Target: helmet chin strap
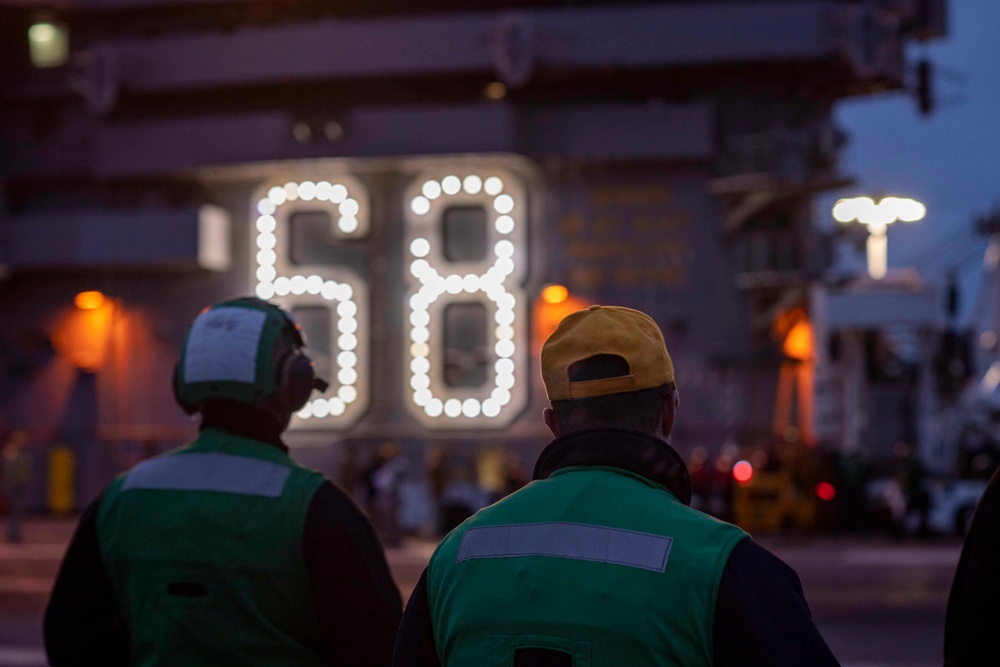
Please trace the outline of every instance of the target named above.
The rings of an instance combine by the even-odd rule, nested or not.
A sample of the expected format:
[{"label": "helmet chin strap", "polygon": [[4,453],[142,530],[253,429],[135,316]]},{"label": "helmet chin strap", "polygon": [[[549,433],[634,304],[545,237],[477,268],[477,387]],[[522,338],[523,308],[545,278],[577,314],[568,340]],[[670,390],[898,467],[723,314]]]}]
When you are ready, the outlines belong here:
[{"label": "helmet chin strap", "polygon": [[[252,405],[276,420],[281,426],[282,430],[286,429],[290,422],[291,418],[297,410],[287,410],[276,404],[273,398]],[[329,388],[329,383],[325,380],[316,376],[312,381],[312,389],[321,393],[325,391]]]},{"label": "helmet chin strap", "polygon": [[292,412],[282,412],[263,405],[263,412],[274,418],[281,427],[282,432],[286,429],[290,423],[291,418],[293,414]]}]

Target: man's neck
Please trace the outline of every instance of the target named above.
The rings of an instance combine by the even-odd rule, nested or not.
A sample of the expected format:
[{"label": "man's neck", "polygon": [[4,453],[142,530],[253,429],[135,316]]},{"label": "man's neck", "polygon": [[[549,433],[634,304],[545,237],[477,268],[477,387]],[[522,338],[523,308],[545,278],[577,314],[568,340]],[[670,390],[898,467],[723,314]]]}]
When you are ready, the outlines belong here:
[{"label": "man's neck", "polygon": [[269,413],[259,409],[240,403],[223,399],[210,401],[202,412],[201,429],[215,427],[237,435],[263,441],[276,446],[287,452],[288,448],[280,438],[285,426]]}]

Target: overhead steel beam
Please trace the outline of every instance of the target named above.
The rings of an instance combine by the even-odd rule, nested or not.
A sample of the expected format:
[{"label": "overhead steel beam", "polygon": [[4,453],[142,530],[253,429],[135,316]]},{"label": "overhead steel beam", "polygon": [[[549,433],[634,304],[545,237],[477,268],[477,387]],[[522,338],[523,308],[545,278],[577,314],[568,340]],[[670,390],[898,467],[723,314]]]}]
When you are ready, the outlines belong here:
[{"label": "overhead steel beam", "polygon": [[933,327],[939,324],[941,319],[938,296],[933,287],[921,284],[884,284],[876,282],[863,284],[856,288],[838,289],[814,287],[812,291],[813,307],[823,319],[828,330],[862,329],[877,329],[896,324]]},{"label": "overhead steel beam", "polygon": [[878,45],[858,44],[858,40],[882,40],[877,23],[873,31],[867,11],[837,2],[813,0],[798,2],[657,4],[546,9],[340,20],[330,19],[280,25],[245,27],[232,32],[196,32],[100,42],[91,45],[91,52],[107,62],[97,68],[102,78],[115,77],[114,86],[135,92],[150,93],[232,86],[385,77],[491,73],[516,86],[526,81],[537,68],[586,69],[601,68],[659,68],[675,66],[778,61],[807,61],[836,58],[851,60],[851,52],[868,53]]},{"label": "overhead steel beam", "polygon": [[230,266],[230,213],[222,208],[206,205],[176,209],[157,208],[128,210],[106,209],[40,213],[0,220],[3,244],[0,248],[0,266],[6,264],[15,269],[54,268],[81,268],[113,266],[143,268],[228,270]]},{"label": "overhead steel beam", "polygon": [[509,153],[541,158],[563,158],[579,160],[708,160],[714,151],[712,107],[707,101],[683,105],[641,104],[553,105],[522,107],[505,104],[431,105],[356,107],[334,120],[344,129],[337,142],[321,138],[303,143],[294,137],[295,118],[281,111],[227,115],[123,121],[100,120],[85,155],[77,154],[74,162],[49,164],[44,157],[63,153],[58,132],[47,142],[18,146],[20,159],[0,161],[0,177],[52,173],[116,177],[179,173],[207,166],[328,157],[387,157],[479,153]]}]

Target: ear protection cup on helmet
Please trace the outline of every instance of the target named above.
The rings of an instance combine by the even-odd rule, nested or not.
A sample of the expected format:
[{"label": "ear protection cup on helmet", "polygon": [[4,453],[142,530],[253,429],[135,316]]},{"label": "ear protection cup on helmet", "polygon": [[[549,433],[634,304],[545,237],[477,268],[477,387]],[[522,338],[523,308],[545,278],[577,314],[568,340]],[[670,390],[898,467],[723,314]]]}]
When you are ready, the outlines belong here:
[{"label": "ear protection cup on helmet", "polygon": [[285,410],[290,413],[296,412],[304,406],[316,385],[316,379],[313,361],[298,349],[294,349],[283,357],[277,370],[278,401]]}]

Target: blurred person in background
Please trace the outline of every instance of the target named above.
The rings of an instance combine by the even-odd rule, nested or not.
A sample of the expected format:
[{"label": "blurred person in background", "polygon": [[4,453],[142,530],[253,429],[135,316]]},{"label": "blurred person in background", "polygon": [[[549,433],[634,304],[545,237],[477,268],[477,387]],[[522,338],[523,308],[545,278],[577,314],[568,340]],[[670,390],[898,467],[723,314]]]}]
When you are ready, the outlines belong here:
[{"label": "blurred person in background", "polygon": [[910,525],[914,524],[913,532],[921,536],[927,536],[929,532],[928,518],[931,507],[931,500],[927,468],[908,441],[899,441],[894,445],[893,453],[898,465],[896,480],[905,501],[905,508],[900,522],[896,527],[897,535],[904,535],[910,533]]},{"label": "blurred person in background", "polygon": [[401,479],[408,466],[408,460],[400,454],[400,446],[393,442],[384,442],[377,448],[375,456],[365,473],[364,480],[369,511],[376,529],[385,545],[391,547],[399,546],[402,541],[402,533],[399,520],[400,504],[399,490]]},{"label": "blurred person in background", "polygon": [[8,517],[8,528],[7,535],[9,543],[20,543],[23,538],[22,531],[23,517],[28,494],[33,478],[32,462],[27,449],[30,439],[28,432],[21,430],[15,430],[9,436],[2,452],[2,470],[0,470]]},{"label": "blurred person in background", "polygon": [[450,531],[491,501],[490,494],[479,485],[477,472],[473,462],[466,459],[460,459],[451,463],[449,467],[451,472],[449,479],[442,492],[440,499],[440,530],[442,534]]},{"label": "blurred person in background", "polygon": [[541,349],[541,369],[550,405],[543,418],[555,438],[537,459],[531,484],[477,513],[444,538],[429,562],[408,603],[397,640],[394,665],[401,667],[508,665],[513,667],[654,666],[695,667],[749,665],[825,667],[838,664],[814,625],[796,573],[738,528],[690,508],[691,483],[683,461],[669,442],[679,404],[673,366],[657,323],[641,312],[625,308],[594,306],[567,316]]},{"label": "blurred person in background", "polygon": [[294,463],[281,437],[293,414],[305,404],[314,389],[324,390],[327,384],[316,377],[298,326],[286,312],[257,298],[227,301],[200,313],[189,331],[174,376],[175,397],[186,413],[201,413],[200,435],[185,447],[145,461],[121,476],[85,509],[59,571],[44,618],[45,647],[52,666],[98,664],[109,665],[388,665],[402,605],[381,547],[366,517],[343,491],[319,474]]}]

